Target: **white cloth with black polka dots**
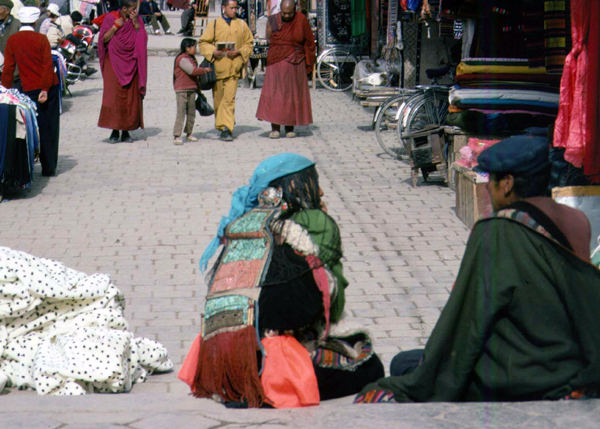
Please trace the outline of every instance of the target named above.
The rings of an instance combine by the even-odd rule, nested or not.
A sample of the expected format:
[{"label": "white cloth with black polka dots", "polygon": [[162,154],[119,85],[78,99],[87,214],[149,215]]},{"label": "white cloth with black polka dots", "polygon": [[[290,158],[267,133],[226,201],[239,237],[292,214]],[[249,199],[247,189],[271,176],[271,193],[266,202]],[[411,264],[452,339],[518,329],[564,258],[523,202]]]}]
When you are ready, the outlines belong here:
[{"label": "white cloth with black polka dots", "polygon": [[123,315],[124,295],[111,283],[109,275],[99,274],[88,275],[69,268],[56,261],[35,257],[22,252],[0,246],[0,392],[6,387],[33,388],[41,395],[77,395],[92,392],[128,392],[134,383],[144,382],[148,373],[170,371],[173,365],[164,346],[147,338],[134,338]]}]

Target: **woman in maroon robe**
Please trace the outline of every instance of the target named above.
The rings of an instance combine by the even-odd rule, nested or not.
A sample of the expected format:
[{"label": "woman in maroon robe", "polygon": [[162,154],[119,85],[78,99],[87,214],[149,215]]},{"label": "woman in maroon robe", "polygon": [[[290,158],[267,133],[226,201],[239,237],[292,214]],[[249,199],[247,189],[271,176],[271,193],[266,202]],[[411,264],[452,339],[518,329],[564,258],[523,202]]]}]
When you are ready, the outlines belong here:
[{"label": "woman in maroon robe", "polygon": [[143,119],[143,98],[146,92],[147,72],[147,42],[148,38],[141,18],[137,16],[137,2],[133,0],[123,0],[121,10],[108,13],[105,17],[100,30],[98,48],[100,63],[104,81],[104,87],[101,111],[98,123],[99,127],[113,130],[108,142],[115,143],[119,141],[129,142],[133,141],[128,132],[140,128],[144,128]]},{"label": "woman in maroon robe", "polygon": [[269,42],[269,48],[267,60],[267,69],[256,116],[260,120],[269,121],[272,125],[272,131],[269,135],[270,138],[279,138],[281,125],[285,126],[286,138],[295,137],[294,127],[313,124],[311,102],[307,74],[311,73],[314,66],[316,52],[314,38],[310,25],[304,14],[296,13],[293,0],[283,0],[281,4],[281,12],[270,16],[267,25],[267,38]]}]

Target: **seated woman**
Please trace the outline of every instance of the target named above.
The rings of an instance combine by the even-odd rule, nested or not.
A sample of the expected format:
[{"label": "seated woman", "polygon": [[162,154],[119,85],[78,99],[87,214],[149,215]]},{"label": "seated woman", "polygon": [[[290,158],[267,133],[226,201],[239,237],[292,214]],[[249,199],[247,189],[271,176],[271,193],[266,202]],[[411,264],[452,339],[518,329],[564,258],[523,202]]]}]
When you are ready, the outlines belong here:
[{"label": "seated woman", "polygon": [[184,362],[179,377],[190,385],[195,396],[213,398],[235,406],[269,406],[286,408],[319,404],[319,399],[329,399],[352,394],[384,374],[383,366],[373,351],[368,335],[362,329],[353,329],[340,320],[344,306],[344,291],[348,283],[343,274],[341,240],[337,224],[326,212],[314,163],[301,155],[285,153],[267,159],[258,166],[249,184],[234,192],[230,214],[222,219],[216,237],[206,250],[200,262],[203,271],[221,243],[225,246],[207,278],[209,288],[201,332]]}]

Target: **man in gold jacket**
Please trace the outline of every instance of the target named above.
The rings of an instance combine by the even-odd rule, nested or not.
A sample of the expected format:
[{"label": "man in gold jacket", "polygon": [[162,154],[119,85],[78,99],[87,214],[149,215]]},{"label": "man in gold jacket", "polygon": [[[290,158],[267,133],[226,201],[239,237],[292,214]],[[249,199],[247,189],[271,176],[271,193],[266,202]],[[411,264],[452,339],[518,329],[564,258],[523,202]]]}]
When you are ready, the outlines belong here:
[{"label": "man in gold jacket", "polygon": [[[222,16],[209,23],[198,42],[201,54],[209,61],[214,61],[217,81],[213,89],[213,93],[215,116],[215,127],[221,131],[220,139],[224,141],[233,141],[232,134],[235,122],[235,99],[238,83],[243,67],[247,62],[253,49],[253,35],[245,21],[236,18],[238,7],[236,0],[222,0]],[[217,49],[217,42],[235,42],[235,50],[226,52]]]}]

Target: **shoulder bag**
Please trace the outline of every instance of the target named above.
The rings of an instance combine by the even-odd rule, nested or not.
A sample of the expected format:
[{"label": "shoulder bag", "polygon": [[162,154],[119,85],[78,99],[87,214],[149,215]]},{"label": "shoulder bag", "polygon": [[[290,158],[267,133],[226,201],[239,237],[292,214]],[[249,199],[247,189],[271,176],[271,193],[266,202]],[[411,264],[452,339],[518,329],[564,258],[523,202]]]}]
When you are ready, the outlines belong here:
[{"label": "shoulder bag", "polygon": [[[209,61],[205,58],[200,65],[200,67],[209,68],[213,71],[200,76],[199,81],[200,86],[201,90],[211,90],[215,86],[216,80],[216,74],[214,64],[213,62]],[[214,24],[214,31],[213,44],[216,36],[216,18]]]}]

